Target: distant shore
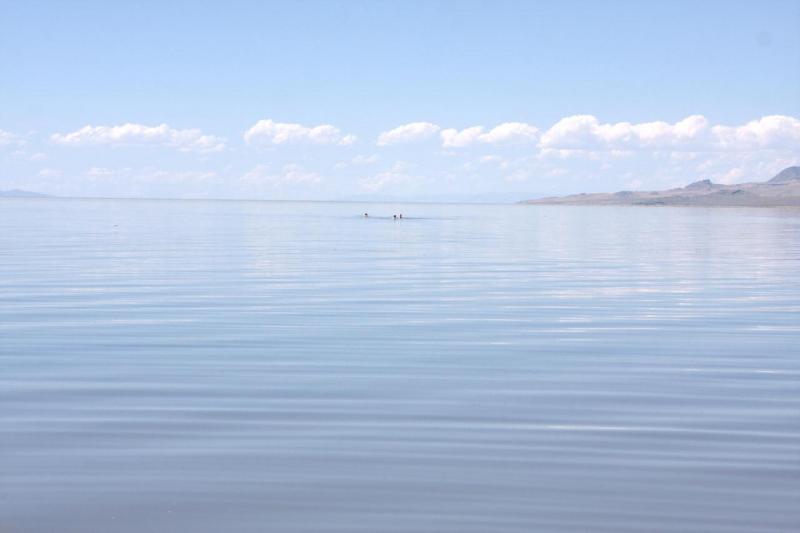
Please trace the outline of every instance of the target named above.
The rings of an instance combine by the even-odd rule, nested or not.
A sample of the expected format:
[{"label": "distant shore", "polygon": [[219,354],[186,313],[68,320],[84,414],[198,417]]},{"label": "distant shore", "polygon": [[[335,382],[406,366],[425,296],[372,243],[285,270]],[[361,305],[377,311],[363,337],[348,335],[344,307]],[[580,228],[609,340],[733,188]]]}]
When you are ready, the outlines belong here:
[{"label": "distant shore", "polygon": [[519,203],[541,205],[631,205],[654,206],[689,206],[712,207],[738,206],[745,207],[800,207],[800,166],[786,168],[767,182],[752,182],[728,185],[714,183],[709,180],[703,180],[692,183],[684,187],[660,191],[623,191],[612,193],[584,193],[574,195],[527,200]]}]

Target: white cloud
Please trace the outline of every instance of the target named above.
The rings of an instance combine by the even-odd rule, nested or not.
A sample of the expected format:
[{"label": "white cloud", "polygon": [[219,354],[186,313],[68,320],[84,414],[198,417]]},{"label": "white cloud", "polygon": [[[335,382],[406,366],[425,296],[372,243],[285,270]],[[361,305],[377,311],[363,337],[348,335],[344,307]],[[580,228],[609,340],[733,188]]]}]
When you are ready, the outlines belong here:
[{"label": "white cloud", "polygon": [[543,134],[540,141],[540,147],[545,149],[590,150],[631,150],[648,148],[655,149],[667,148],[676,149],[684,148],[699,149],[708,146],[708,121],[702,115],[693,115],[673,124],[661,121],[635,124],[627,122],[611,123],[600,123],[598,119],[591,115],[576,115],[561,119]]},{"label": "white cloud", "polygon": [[706,118],[700,115],[693,115],[673,124],[661,121],[634,124],[629,122],[601,123],[593,115],[575,115],[560,120],[542,135],[539,145],[543,150],[553,149],[562,150],[610,150],[622,153],[632,150],[708,151],[729,150],[795,149],[800,148],[800,119],[779,115],[766,116],[739,126],[711,126]]},{"label": "white cloud", "polygon": [[483,126],[474,126],[463,130],[449,129],[442,130],[440,134],[444,147],[463,147],[478,142],[491,144],[516,143],[534,142],[538,137],[539,131],[536,127],[529,124],[517,122],[510,122],[501,124],[484,133]]},{"label": "white cloud", "polygon": [[544,160],[555,159],[571,159],[586,158],[593,159],[597,157],[597,153],[589,150],[575,149],[565,149],[545,148],[541,148],[535,158]]},{"label": "white cloud", "polygon": [[415,122],[406,124],[380,134],[377,140],[378,146],[384,146],[392,144],[403,143],[427,139],[439,132],[440,128],[438,125],[428,122]]},{"label": "white cloud", "polygon": [[355,135],[343,134],[339,128],[327,124],[310,127],[292,123],[278,123],[270,119],[260,120],[244,133],[244,140],[249,144],[272,144],[277,145],[289,143],[301,143],[347,145],[355,143],[357,139]]},{"label": "white cloud", "polygon": [[508,175],[504,177],[504,181],[511,183],[516,182],[523,182],[528,181],[531,177],[531,173],[526,169],[517,169]]},{"label": "white cloud", "polygon": [[483,133],[483,128],[480,126],[475,126],[461,130],[449,129],[442,130],[440,134],[442,141],[442,145],[445,147],[463,147],[477,142]]},{"label": "white cloud", "polygon": [[485,134],[481,136],[481,140],[490,144],[507,143],[521,143],[535,141],[539,134],[539,130],[534,126],[529,124],[517,122],[508,122],[497,126]]},{"label": "white cloud", "polygon": [[[150,168],[121,168],[137,164],[135,153],[118,154],[124,159],[101,161],[84,159],[82,164],[60,159],[61,150],[45,155],[38,151],[42,140],[34,131],[22,137],[2,132],[2,142],[10,143],[5,156],[33,186],[38,178],[41,190],[78,193],[82,184],[90,194],[183,196],[187,194],[226,197],[262,195],[273,198],[316,198],[360,192],[390,194],[430,194],[446,191],[456,193],[510,189],[546,191],[556,194],[583,191],[618,190],[624,188],[634,188],[655,189],[679,186],[704,178],[727,183],[766,180],[784,167],[797,163],[800,156],[800,119],[776,114],[729,125],[715,124],[697,114],[675,122],[603,122],[591,115],[578,115],[561,119],[547,129],[520,122],[506,122],[493,127],[474,126],[462,129],[443,129],[429,121],[407,124],[381,134],[379,144],[391,144],[423,139],[428,141],[403,150],[407,164],[393,164],[392,149],[324,149],[312,162],[301,161],[307,168],[290,164],[292,150],[272,152],[269,167],[235,158],[216,158],[193,171],[181,166],[166,171]],[[53,135],[54,142],[66,145],[148,145],[203,152],[216,146],[200,130],[176,130],[168,127],[128,124],[120,126],[87,126],[74,132]],[[246,141],[279,146],[291,142],[336,145],[350,143],[350,137],[331,125],[311,126],[260,121],[245,136]],[[43,167],[61,168],[68,181],[59,176],[57,171]],[[30,145],[23,149],[19,142],[30,138]]]},{"label": "white cloud", "polygon": [[772,115],[751,121],[739,127],[715,126],[712,130],[720,147],[724,149],[752,150],[761,149],[775,149],[779,148],[800,149],[800,120],[793,117],[777,115]]},{"label": "white cloud", "polygon": [[4,130],[0,130],[0,146],[4,146],[9,145],[16,140],[16,136]]},{"label": "white cloud", "polygon": [[391,189],[403,188],[408,186],[417,184],[421,179],[408,173],[408,164],[398,161],[390,169],[362,179],[359,182],[360,187],[363,192],[374,193]]},{"label": "white cloud", "polygon": [[724,184],[731,184],[738,183],[746,180],[746,178],[744,169],[735,167],[730,169],[721,175],[718,175],[715,181]]},{"label": "white cloud", "polygon": [[686,182],[701,179],[709,179],[715,182],[730,184],[746,181],[765,181],[772,177],[784,168],[800,164],[800,154],[792,150],[721,150],[714,153],[705,154],[702,158],[675,166],[675,173],[681,175],[688,175],[691,179],[683,180]]},{"label": "white cloud", "polygon": [[473,126],[460,130],[452,128],[443,129],[429,122],[418,122],[404,125],[381,134],[378,139],[378,145],[385,145],[426,139],[438,132],[444,148],[456,148],[469,146],[477,143],[496,144],[529,143],[538,141],[540,150],[612,151],[627,156],[630,151],[651,150],[682,151],[708,151],[732,149],[754,150],[759,149],[790,148],[800,146],[800,120],[792,117],[779,115],[767,116],[737,127],[712,126],[703,115],[692,115],[674,123],[659,121],[636,123],[626,122],[602,123],[594,115],[575,115],[562,118],[542,134],[537,127],[530,124],[518,122],[503,123],[487,131],[481,126]]},{"label": "white cloud", "polygon": [[62,175],[62,171],[58,169],[49,168],[45,168],[40,170],[37,174],[37,176],[46,178],[53,177],[58,177]]},{"label": "white cloud", "polygon": [[108,168],[102,167],[92,167],[85,173],[89,176],[96,177],[101,177],[112,176],[117,173],[113,170]]},{"label": "white cloud", "polygon": [[177,149],[181,151],[202,152],[216,152],[225,149],[225,140],[213,135],[204,134],[200,129],[174,129],[165,124],[154,126],[130,123],[120,125],[112,126],[96,126],[88,125],[69,133],[57,133],[50,136],[51,140],[58,144],[72,146],[97,145],[151,145],[168,147]]}]

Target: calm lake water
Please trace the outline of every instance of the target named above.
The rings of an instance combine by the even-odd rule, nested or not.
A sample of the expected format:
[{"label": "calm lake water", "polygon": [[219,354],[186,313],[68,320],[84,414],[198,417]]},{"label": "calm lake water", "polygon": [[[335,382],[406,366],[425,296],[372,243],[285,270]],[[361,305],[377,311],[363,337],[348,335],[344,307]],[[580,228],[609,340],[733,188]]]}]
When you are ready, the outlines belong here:
[{"label": "calm lake water", "polygon": [[0,531],[7,533],[529,532],[536,531],[790,532],[800,526],[800,211],[787,210],[244,202],[0,199]]}]

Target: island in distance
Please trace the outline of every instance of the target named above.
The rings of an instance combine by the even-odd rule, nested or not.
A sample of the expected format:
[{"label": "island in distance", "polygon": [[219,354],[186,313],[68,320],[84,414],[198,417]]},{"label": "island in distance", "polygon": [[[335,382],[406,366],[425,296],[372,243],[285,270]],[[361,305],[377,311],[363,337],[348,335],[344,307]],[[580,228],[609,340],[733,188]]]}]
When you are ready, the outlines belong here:
[{"label": "island in distance", "polygon": [[50,195],[29,191],[22,190],[18,189],[12,189],[10,190],[0,190],[0,198],[45,198],[50,197]]},{"label": "island in distance", "polygon": [[559,197],[552,197],[523,201],[526,204],[555,205],[639,205],[704,206],[713,207],[720,206],[775,207],[787,206],[800,207],[800,166],[794,166],[785,169],[767,182],[752,182],[730,185],[716,184],[707,179],[692,183],[684,187],[660,191],[622,191],[614,193],[585,193]]}]

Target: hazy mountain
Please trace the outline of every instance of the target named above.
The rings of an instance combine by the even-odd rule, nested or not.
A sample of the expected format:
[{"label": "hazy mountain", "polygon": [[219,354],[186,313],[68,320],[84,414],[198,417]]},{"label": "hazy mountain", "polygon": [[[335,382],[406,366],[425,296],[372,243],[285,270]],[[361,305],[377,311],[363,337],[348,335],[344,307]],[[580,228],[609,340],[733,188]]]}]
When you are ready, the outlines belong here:
[{"label": "hazy mountain", "polygon": [[11,190],[0,190],[0,198],[41,198],[50,197],[50,195],[29,191],[22,190],[18,189],[13,189]]},{"label": "hazy mountain", "polygon": [[524,201],[528,204],[571,205],[665,205],[688,206],[748,206],[757,207],[800,206],[800,166],[786,168],[767,182],[752,182],[730,185],[715,184],[708,180],[697,181],[684,187],[660,191],[622,191],[614,193],[585,193],[560,197],[553,197]]},{"label": "hazy mountain", "polygon": [[793,166],[785,169],[771,179],[770,179],[768,183],[773,184],[779,184],[795,182],[795,181],[800,180],[800,166]]}]

